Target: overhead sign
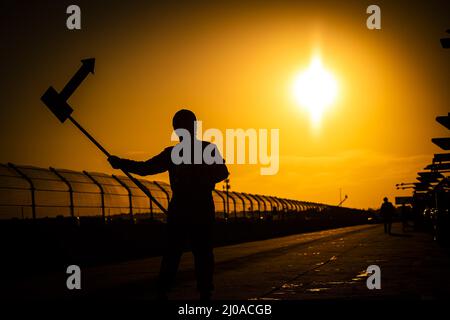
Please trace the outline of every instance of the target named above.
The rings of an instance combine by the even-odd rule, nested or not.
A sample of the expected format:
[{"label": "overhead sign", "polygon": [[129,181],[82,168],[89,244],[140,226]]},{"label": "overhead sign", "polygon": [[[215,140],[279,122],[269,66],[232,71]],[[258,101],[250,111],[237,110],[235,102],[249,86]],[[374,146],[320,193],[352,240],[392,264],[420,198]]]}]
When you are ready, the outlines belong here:
[{"label": "overhead sign", "polygon": [[397,205],[408,204],[412,204],[413,202],[413,197],[403,196],[399,197],[395,197],[395,204]]}]

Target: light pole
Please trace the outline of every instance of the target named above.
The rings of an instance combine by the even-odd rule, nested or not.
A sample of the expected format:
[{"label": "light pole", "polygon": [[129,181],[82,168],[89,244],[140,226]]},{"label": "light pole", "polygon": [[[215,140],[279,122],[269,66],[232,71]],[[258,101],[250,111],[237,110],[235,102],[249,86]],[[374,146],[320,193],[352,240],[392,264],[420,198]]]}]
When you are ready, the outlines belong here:
[{"label": "light pole", "polygon": [[348,199],[348,195],[345,195],[343,199],[339,202],[338,207],[342,206],[343,203]]},{"label": "light pole", "polygon": [[225,192],[226,196],[226,204],[225,208],[227,219],[229,215],[229,191],[231,187],[229,183],[230,181],[230,179],[228,178],[224,180],[223,191]]}]

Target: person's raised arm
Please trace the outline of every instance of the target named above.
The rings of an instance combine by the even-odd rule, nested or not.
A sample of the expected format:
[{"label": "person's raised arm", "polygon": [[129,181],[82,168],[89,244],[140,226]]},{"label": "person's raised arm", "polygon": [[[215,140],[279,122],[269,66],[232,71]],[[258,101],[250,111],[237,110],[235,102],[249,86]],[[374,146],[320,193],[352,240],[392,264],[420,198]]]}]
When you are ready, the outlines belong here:
[{"label": "person's raised arm", "polygon": [[125,171],[143,176],[147,175],[151,175],[164,172],[168,170],[171,159],[170,156],[170,148],[166,148],[163,152],[146,161],[137,161],[125,159],[120,158],[116,156],[109,156],[108,160],[114,169],[121,169]]}]

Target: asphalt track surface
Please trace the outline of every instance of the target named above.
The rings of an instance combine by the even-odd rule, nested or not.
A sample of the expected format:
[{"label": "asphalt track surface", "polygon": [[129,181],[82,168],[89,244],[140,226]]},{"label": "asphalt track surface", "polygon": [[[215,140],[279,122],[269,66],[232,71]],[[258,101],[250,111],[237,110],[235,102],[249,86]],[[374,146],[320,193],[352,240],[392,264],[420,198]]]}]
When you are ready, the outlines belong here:
[{"label": "asphalt track surface", "polygon": [[[393,235],[385,235],[381,225],[362,225],[289,236],[216,248],[215,288],[213,300],[316,300],[401,299],[424,300],[445,299],[450,297],[450,278],[447,274],[450,269],[450,256],[447,250],[440,247],[428,234],[409,231],[404,233],[398,223],[393,225]],[[154,300],[156,279],[159,271],[160,256],[97,267],[82,268],[82,290],[68,290],[66,286],[67,275],[64,269],[60,272],[31,278],[18,279],[8,298],[15,299],[70,299],[75,297],[92,300],[103,299],[111,300],[123,299]],[[188,252],[183,255],[177,278],[177,283],[169,298],[175,300],[198,300],[195,281],[192,255]],[[368,290],[366,280],[369,275],[366,271],[369,265],[378,265],[381,271],[381,290]]]}]

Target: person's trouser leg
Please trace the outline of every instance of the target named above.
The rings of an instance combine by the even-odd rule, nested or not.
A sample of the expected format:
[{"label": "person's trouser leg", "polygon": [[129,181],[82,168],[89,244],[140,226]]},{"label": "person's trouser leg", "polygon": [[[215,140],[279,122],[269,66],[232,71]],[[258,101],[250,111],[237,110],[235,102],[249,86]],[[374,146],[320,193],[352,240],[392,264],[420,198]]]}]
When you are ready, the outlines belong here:
[{"label": "person's trouser leg", "polygon": [[214,262],[213,245],[212,230],[213,226],[210,224],[204,224],[206,225],[194,226],[191,231],[191,241],[195,264],[195,271],[197,282],[197,288],[200,294],[201,299],[209,299],[214,288],[213,283]]},{"label": "person's trouser leg", "polygon": [[183,251],[185,242],[185,230],[176,224],[172,224],[168,223],[167,228],[167,239],[165,251],[161,263],[160,272],[158,282],[158,294],[163,297],[170,289],[173,285]]}]

